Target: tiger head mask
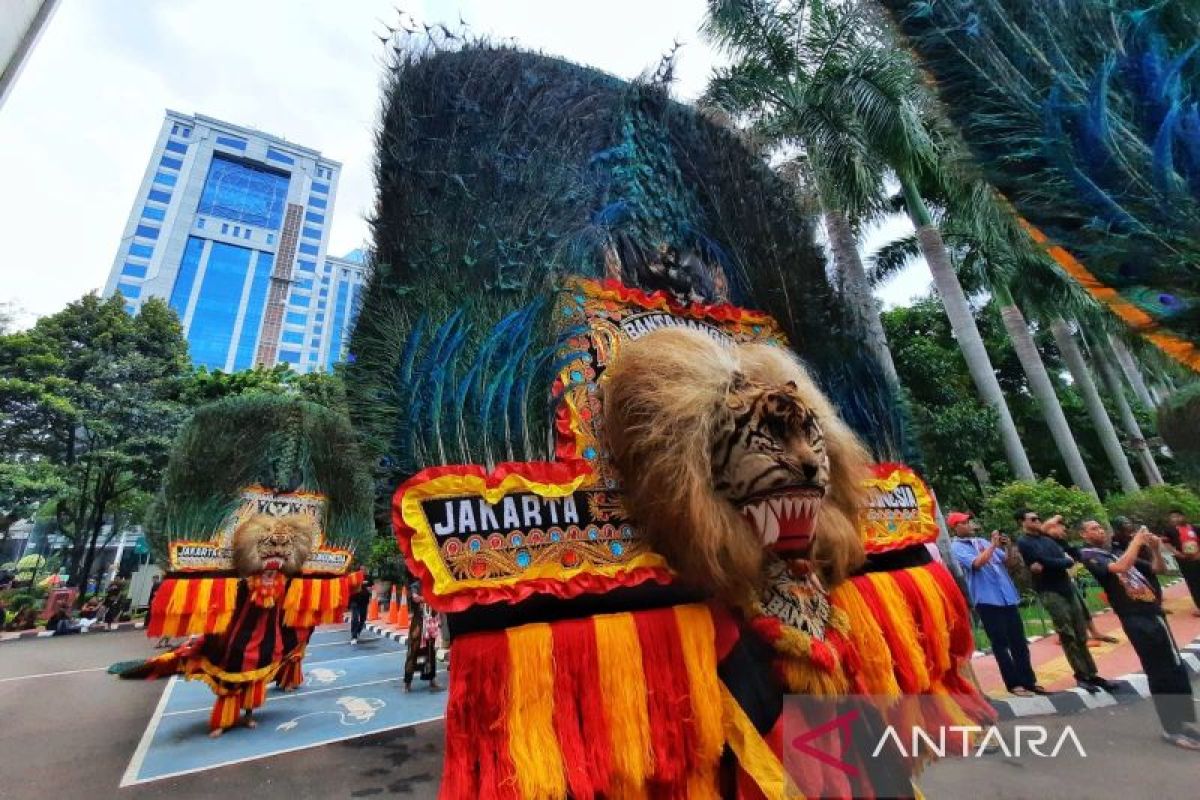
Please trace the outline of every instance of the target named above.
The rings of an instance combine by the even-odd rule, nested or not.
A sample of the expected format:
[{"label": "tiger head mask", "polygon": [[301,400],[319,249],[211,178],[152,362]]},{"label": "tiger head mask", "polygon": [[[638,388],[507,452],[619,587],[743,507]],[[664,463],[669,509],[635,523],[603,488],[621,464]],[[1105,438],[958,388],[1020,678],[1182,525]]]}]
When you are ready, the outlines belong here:
[{"label": "tiger head mask", "polygon": [[653,547],[666,558],[682,579],[738,601],[761,583],[766,549],[788,559],[810,558],[827,587],[836,585],[863,561],[863,550],[856,525],[868,463],[867,454],[798,361],[785,350],[767,345],[727,345],[692,329],[660,329],[625,345],[603,381],[604,425],[611,458],[622,478],[628,510]]},{"label": "tiger head mask", "polygon": [[240,524],[234,532],[233,541],[233,560],[235,568],[242,577],[260,574],[272,578],[277,572],[289,577],[299,574],[312,549],[319,530],[319,524],[315,518],[301,514],[274,516],[266,514],[256,514]]}]

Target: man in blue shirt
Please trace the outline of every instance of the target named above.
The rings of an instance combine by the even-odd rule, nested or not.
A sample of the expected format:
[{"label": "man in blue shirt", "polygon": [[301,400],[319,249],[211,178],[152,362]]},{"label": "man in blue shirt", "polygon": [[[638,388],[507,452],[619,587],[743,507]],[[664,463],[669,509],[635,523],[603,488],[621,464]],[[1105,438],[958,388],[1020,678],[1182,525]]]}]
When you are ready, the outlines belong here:
[{"label": "man in blue shirt", "polygon": [[1019,594],[1005,566],[1006,548],[1010,546],[1009,539],[998,531],[993,531],[989,541],[976,536],[977,526],[966,512],[950,512],[946,522],[955,537],[951,544],[951,553],[961,567],[965,577],[970,599],[992,644],[992,652],[1007,688],[1013,694],[1024,697],[1046,693],[1038,683],[1031,664],[1029,650],[1018,608]]}]

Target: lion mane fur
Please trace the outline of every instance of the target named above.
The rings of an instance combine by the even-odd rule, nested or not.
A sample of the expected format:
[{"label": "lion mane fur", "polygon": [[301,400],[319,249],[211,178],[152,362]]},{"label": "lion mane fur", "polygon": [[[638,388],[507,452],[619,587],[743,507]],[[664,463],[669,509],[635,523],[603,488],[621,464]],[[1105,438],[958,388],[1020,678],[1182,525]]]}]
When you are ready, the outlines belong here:
[{"label": "lion mane fur", "polygon": [[755,597],[763,580],[764,552],[758,539],[739,511],[713,489],[712,442],[732,420],[724,398],[738,376],[771,386],[794,382],[802,401],[814,412],[823,430],[830,463],[829,482],[817,521],[813,561],[826,586],[832,589],[862,564],[865,557],[857,522],[865,497],[864,480],[869,474],[869,455],[795,356],[783,348],[760,344],[726,345],[704,333],[682,328],[658,330],[625,344],[601,381],[605,436],[611,459],[621,477],[627,510],[652,547],[663,556],[684,581],[739,605]]},{"label": "lion mane fur", "polygon": [[234,533],[232,544],[234,566],[242,577],[263,571],[263,550],[282,556],[285,563],[281,570],[285,575],[292,576],[299,574],[312,550],[319,531],[318,521],[312,516],[301,514],[291,514],[276,516],[260,513],[252,516],[239,524]]}]

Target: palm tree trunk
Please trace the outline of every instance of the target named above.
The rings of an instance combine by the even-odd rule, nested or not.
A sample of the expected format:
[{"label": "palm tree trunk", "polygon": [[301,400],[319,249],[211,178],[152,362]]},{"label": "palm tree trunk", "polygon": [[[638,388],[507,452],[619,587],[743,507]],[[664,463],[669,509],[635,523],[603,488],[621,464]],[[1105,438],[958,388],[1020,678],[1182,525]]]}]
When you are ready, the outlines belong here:
[{"label": "palm tree trunk", "polygon": [[943,240],[918,190],[911,180],[902,176],[901,183],[909,216],[915,227],[922,252],[928,263],[938,292],[975,385],[985,403],[997,412],[1000,433],[1007,460],[1018,480],[1033,480],[1035,477],[965,295],[959,282]]},{"label": "palm tree trunk", "polygon": [[853,311],[856,329],[864,336],[867,346],[878,362],[886,379],[896,391],[900,389],[900,383],[873,293],[860,257],[857,243],[845,212],[840,210],[826,210],[823,214],[833,258],[844,288],[843,297]]},{"label": "palm tree trunk", "polygon": [[1136,491],[1139,487],[1093,380],[1088,370],[1081,351],[1074,339],[1071,330],[1060,317],[1051,323],[1051,330],[1056,343],[1080,393],[1099,438],[1124,492]]},{"label": "palm tree trunk", "polygon": [[1121,369],[1139,401],[1147,410],[1153,410],[1157,405],[1132,355],[1122,341],[1115,336],[1109,335],[1109,342]]},{"label": "palm tree trunk", "polygon": [[1123,385],[1117,373],[1103,352],[1096,348],[1092,348],[1093,360],[1104,383],[1117,408],[1121,423],[1129,439],[1131,447],[1140,464],[1148,485],[1162,485],[1164,481],[1125,394]]},{"label": "palm tree trunk", "polygon": [[996,287],[994,294],[1000,306],[1001,317],[1026,376],[1030,390],[1036,400],[1073,483],[1098,499],[1098,495],[1039,353],[1024,316],[1005,287]]}]

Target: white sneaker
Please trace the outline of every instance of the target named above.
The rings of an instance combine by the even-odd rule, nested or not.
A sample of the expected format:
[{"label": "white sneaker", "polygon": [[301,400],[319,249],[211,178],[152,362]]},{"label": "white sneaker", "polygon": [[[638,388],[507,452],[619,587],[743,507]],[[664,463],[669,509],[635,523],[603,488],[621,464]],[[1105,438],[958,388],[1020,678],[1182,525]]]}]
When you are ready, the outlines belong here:
[{"label": "white sneaker", "polygon": [[358,641],[357,637],[353,637],[352,639],[351,637],[350,643],[353,645],[357,645]]}]

